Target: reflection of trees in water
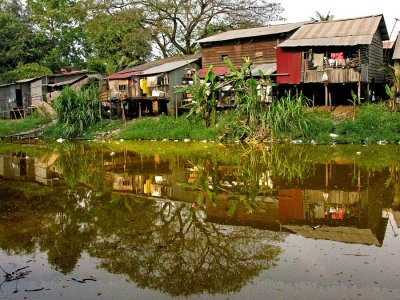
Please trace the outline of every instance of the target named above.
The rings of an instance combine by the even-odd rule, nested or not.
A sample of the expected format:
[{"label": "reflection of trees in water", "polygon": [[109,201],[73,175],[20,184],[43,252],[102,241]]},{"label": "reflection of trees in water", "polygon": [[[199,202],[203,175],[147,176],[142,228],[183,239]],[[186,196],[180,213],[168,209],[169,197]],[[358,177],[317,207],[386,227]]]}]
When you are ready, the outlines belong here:
[{"label": "reflection of trees in water", "polygon": [[63,144],[63,148],[57,161],[57,164],[60,169],[67,184],[71,187],[81,184],[85,184],[90,186],[95,189],[99,189],[103,188],[105,181],[104,174],[102,171],[102,167],[104,152],[104,150],[95,149],[88,144],[80,143],[66,143]]},{"label": "reflection of trees in water", "polygon": [[64,274],[67,274],[73,271],[80,257],[86,246],[85,243],[92,241],[95,237],[95,229],[90,225],[94,216],[91,211],[92,193],[86,189],[77,189],[75,190],[66,190],[62,197],[58,197],[54,199],[52,205],[54,209],[52,215],[51,221],[43,224],[46,230],[46,234],[40,237],[38,241],[41,251],[47,251],[49,263],[53,265],[58,270]]},{"label": "reflection of trees in water", "polygon": [[[229,227],[204,222],[204,213],[201,209],[182,204],[167,202],[150,203],[145,201],[134,201],[131,213],[124,219],[133,220],[124,226],[119,226],[113,223],[121,219],[122,215],[116,215],[114,210],[108,211],[99,218],[98,228],[100,228],[102,239],[91,245],[90,254],[103,260],[102,266],[114,273],[125,273],[142,288],[150,288],[157,289],[172,295],[190,295],[204,292],[213,293],[225,293],[238,290],[247,282],[262,271],[271,267],[279,254],[281,250],[270,243],[281,239],[281,234],[241,227]],[[107,232],[109,228],[117,228],[117,231]]]},{"label": "reflection of trees in water", "polygon": [[[113,273],[126,274],[141,287],[157,289],[172,295],[188,295],[205,292],[212,293],[225,293],[238,290],[248,281],[273,265],[281,250],[274,243],[282,238],[282,234],[241,227],[229,227],[204,222],[205,215],[201,208],[179,203],[144,200],[135,200],[128,196],[103,195],[97,198],[85,188],[72,190],[63,188],[58,190],[51,190],[32,201],[38,195],[33,192],[10,193],[19,197],[9,198],[6,206],[3,202],[1,209],[9,206],[13,208],[9,215],[12,226],[5,226],[4,214],[0,215],[0,235],[7,238],[1,241],[1,247],[9,253],[17,253],[32,254],[39,246],[41,251],[47,252],[49,263],[66,275],[73,271],[83,251],[88,251],[91,256],[100,258],[104,268]],[[0,185],[0,193],[7,187]]]},{"label": "reflection of trees in water", "polygon": [[229,213],[233,214],[238,204],[243,206],[250,213],[259,207],[259,202],[264,200],[266,196],[272,195],[276,191],[273,186],[275,180],[294,181],[300,182],[313,171],[313,165],[309,161],[307,151],[303,148],[299,147],[294,149],[285,145],[272,145],[270,151],[265,151],[264,145],[252,145],[244,147],[239,147],[232,151],[232,156],[237,158],[229,163],[222,163],[215,157],[209,156],[190,161],[193,169],[197,170],[196,182],[188,186],[193,189],[198,189],[205,193],[200,195],[197,203],[202,204],[206,200],[210,200],[215,204],[218,199],[218,195],[226,194],[231,201]]}]

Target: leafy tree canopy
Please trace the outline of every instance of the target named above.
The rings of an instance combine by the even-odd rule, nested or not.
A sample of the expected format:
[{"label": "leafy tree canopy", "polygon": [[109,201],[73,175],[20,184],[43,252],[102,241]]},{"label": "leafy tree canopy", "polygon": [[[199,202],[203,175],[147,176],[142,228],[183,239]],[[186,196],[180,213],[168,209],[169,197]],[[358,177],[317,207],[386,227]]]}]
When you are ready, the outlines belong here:
[{"label": "leafy tree canopy", "polygon": [[16,68],[13,70],[1,74],[0,79],[3,82],[14,82],[23,79],[39,77],[51,74],[52,73],[50,69],[46,67],[42,66],[41,66],[37,63],[30,63],[28,64],[18,64]]}]

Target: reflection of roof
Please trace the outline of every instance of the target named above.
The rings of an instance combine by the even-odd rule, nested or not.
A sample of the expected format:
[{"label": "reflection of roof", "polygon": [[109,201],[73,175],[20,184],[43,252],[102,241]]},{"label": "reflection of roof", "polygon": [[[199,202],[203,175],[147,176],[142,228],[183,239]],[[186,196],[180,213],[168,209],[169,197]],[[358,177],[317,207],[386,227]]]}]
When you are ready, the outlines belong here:
[{"label": "reflection of roof", "polygon": [[370,16],[350,19],[338,20],[322,22],[318,22],[301,26],[291,37],[277,47],[319,46],[344,46],[367,45],[371,44],[375,33],[379,28],[383,40],[388,40],[389,38],[383,15]]},{"label": "reflection of roof", "polygon": [[346,243],[352,243],[370,245],[380,246],[381,244],[373,233],[370,229],[362,229],[350,227],[331,227],[323,226],[314,230],[311,226],[286,225],[282,225],[282,228],[286,229],[290,231],[301,235],[306,238],[321,239],[341,242]]},{"label": "reflection of roof", "polygon": [[292,31],[300,27],[300,26],[310,22],[299,22],[301,23],[296,23],[273,25],[246,29],[232,30],[204,38],[197,41],[199,43],[203,43],[223,41],[252,37],[278,34]]},{"label": "reflection of roof", "polygon": [[143,70],[143,75],[149,75],[163,73],[172,71],[187,65],[194,62],[198,60],[199,59],[196,58],[188,60],[183,60],[172,62],[165,63],[148,69],[144,71]]}]

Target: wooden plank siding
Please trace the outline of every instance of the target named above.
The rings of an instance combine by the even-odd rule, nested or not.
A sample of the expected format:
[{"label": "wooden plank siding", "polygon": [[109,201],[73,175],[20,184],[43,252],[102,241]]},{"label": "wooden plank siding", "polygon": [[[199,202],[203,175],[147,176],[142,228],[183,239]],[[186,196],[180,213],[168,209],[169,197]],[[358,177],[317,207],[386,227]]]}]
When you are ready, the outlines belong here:
[{"label": "wooden plank siding", "polygon": [[236,66],[241,66],[243,62],[243,57],[250,57],[254,64],[273,63],[277,61],[275,47],[284,40],[274,38],[268,38],[270,39],[258,40],[254,40],[250,39],[225,42],[222,42],[218,44],[213,44],[210,46],[203,45],[202,52],[202,58],[203,68],[208,68],[211,64],[214,66],[225,66],[223,59],[224,56],[229,56],[232,62]]},{"label": "wooden plank siding", "polygon": [[368,55],[369,63],[369,73],[368,80],[370,83],[373,77],[375,82],[376,83],[382,83],[384,80],[384,75],[382,71],[381,71],[383,64],[383,55],[382,38],[380,33],[378,29],[374,35],[374,37],[371,45],[369,45],[369,51]]}]

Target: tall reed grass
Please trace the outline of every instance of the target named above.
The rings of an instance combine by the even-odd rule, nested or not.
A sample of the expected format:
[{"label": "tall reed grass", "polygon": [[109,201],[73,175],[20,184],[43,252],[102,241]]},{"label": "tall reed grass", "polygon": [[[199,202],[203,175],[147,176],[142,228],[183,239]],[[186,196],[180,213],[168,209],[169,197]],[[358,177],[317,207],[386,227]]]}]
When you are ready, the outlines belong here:
[{"label": "tall reed grass", "polygon": [[100,119],[98,106],[99,104],[99,91],[93,84],[87,88],[83,88],[78,91],[76,91],[70,87],[65,87],[60,94],[54,101],[53,107],[57,113],[57,125],[62,129],[58,132],[66,138],[72,138],[80,135],[92,124],[96,123]]}]

